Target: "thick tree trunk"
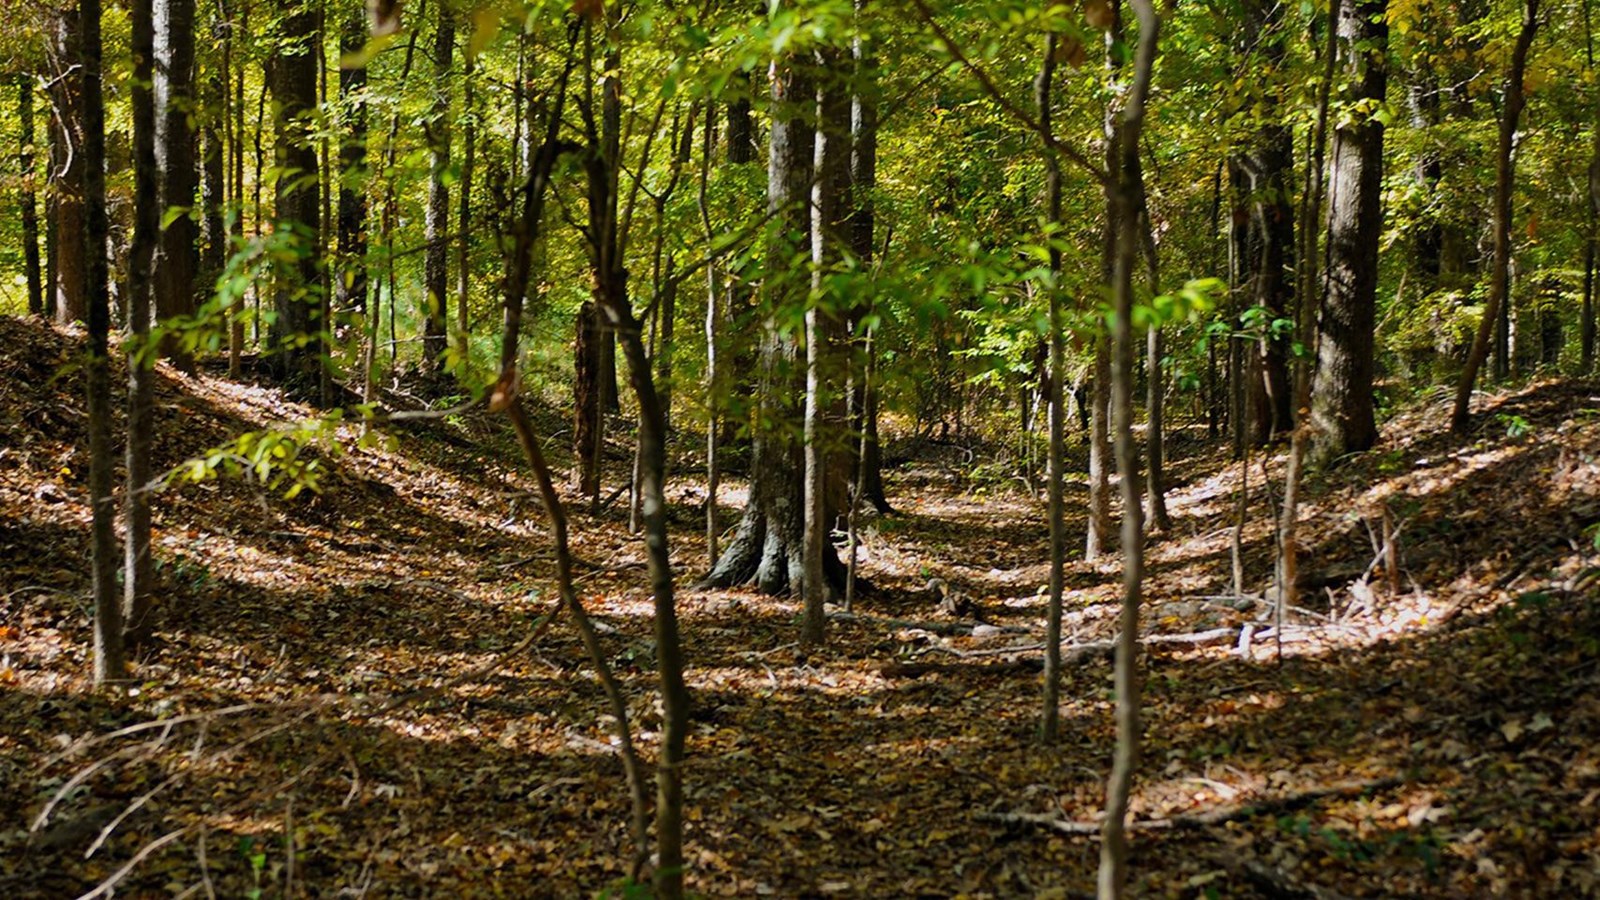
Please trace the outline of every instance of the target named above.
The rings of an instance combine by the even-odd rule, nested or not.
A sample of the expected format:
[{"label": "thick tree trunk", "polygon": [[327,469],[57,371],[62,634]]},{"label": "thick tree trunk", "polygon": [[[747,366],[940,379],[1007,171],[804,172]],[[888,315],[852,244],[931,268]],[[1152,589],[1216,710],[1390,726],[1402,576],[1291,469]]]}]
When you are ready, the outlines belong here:
[{"label": "thick tree trunk", "polygon": [[450,99],[448,85],[455,35],[453,15],[448,5],[442,2],[437,5],[438,14],[433,51],[433,103],[427,129],[430,157],[429,191],[425,219],[424,287],[426,307],[424,311],[421,372],[435,378],[442,372],[447,352],[449,228],[449,189],[444,179],[450,165],[451,135],[449,120]]},{"label": "thick tree trunk", "polygon": [[151,89],[154,61],[154,21],[152,0],[133,0],[130,19],[133,74],[130,84],[134,181],[134,222],[129,257],[128,374],[124,559],[122,610],[129,643],[136,647],[148,636],[152,570],[150,555],[151,512],[147,486],[151,479],[150,454],[153,424],[153,372],[142,356],[151,328],[151,269],[160,227],[159,175],[155,150],[156,112]]},{"label": "thick tree trunk", "polygon": [[295,261],[281,265],[275,299],[276,315],[272,329],[275,368],[279,376],[297,390],[313,397],[319,388],[323,348],[320,285],[315,249],[320,246],[320,216],[317,154],[309,130],[316,103],[316,56],[309,51],[317,41],[316,22],[311,0],[297,0],[282,19],[284,37],[301,45],[301,52],[278,54],[272,66],[275,119],[274,156],[280,173],[275,190],[274,233],[291,234],[301,253]]},{"label": "thick tree trunk", "polygon": [[[1361,115],[1337,127],[1333,140],[1326,287],[1319,321],[1318,356],[1312,412],[1314,434],[1309,459],[1323,465],[1346,454],[1371,448],[1377,437],[1373,401],[1374,331],[1379,242],[1383,228],[1380,205],[1383,164],[1384,125],[1370,115]],[[1352,100],[1383,101],[1387,84],[1385,0],[1356,0],[1342,9],[1336,30],[1353,86]]]},{"label": "thick tree trunk", "polygon": [[[51,255],[54,317],[59,324],[86,320],[88,313],[86,277],[90,259],[85,255],[82,237],[86,230],[84,149],[76,131],[83,118],[82,98],[79,92],[82,78],[73,76],[69,71],[79,60],[82,36],[78,8],[66,8],[52,15],[52,71],[51,92],[54,109],[51,132],[51,169],[55,182],[50,202]],[[103,248],[93,256],[104,256]]]},{"label": "thick tree trunk", "polygon": [[1525,104],[1524,77],[1528,56],[1538,25],[1539,0],[1525,0],[1522,24],[1508,69],[1498,138],[1494,219],[1494,259],[1492,264],[1489,297],[1464,369],[1458,383],[1452,417],[1452,430],[1459,434],[1467,431],[1471,424],[1470,400],[1477,376],[1487,354],[1492,331],[1500,320],[1502,311],[1509,307],[1509,284],[1511,257],[1512,200],[1515,175],[1514,147],[1518,122]]},{"label": "thick tree trunk", "polygon": [[30,315],[42,316],[45,310],[39,239],[37,204],[35,152],[34,98],[35,89],[33,77],[25,73],[18,76],[18,115],[20,134],[18,160],[21,183],[19,199],[25,275],[27,286],[27,308]]},{"label": "thick tree trunk", "polygon": [[[773,63],[771,80],[773,121],[769,144],[768,208],[772,216],[766,238],[766,278],[763,290],[763,335],[758,357],[749,498],[736,534],[703,584],[714,588],[753,584],[769,594],[803,593],[803,505],[801,448],[793,427],[802,419],[795,400],[805,392],[800,385],[801,362],[795,340],[778,328],[779,312],[794,313],[809,286],[789,273],[789,261],[809,254],[810,222],[806,202],[810,192],[815,132],[806,124],[815,95],[808,81],[790,61],[781,59]],[[845,572],[836,555],[823,549],[824,575],[832,585],[842,585]]]},{"label": "thick tree trunk", "polygon": [[63,239],[76,239],[85,264],[83,274],[88,330],[86,373],[90,455],[89,491],[92,513],[92,577],[95,619],[92,675],[96,685],[126,677],[120,593],[116,584],[118,548],[114,527],[112,411],[108,349],[110,328],[109,273],[105,250],[108,228],[105,183],[105,117],[102,82],[101,0],[80,0],[78,7],[78,71],[68,79],[75,83],[68,91],[79,98],[77,121],[69,120],[82,166],[83,231],[63,233]]},{"label": "thick tree trunk", "polygon": [[[155,0],[154,15],[156,24],[154,97],[156,113],[155,155],[159,172],[163,217],[171,219],[162,230],[152,273],[155,313],[159,321],[194,314],[198,262],[199,228],[194,214],[198,176],[196,144],[194,75],[195,59],[195,0]],[[179,364],[188,367],[193,363],[178,353],[177,345],[169,341],[162,348],[163,355],[177,357]],[[184,212],[174,218],[169,211],[177,208]]]}]

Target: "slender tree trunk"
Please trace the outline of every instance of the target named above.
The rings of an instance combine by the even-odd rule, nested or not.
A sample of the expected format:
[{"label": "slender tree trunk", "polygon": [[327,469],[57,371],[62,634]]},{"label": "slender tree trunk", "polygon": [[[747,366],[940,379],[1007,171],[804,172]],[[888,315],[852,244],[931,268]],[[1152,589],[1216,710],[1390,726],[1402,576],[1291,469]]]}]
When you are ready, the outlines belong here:
[{"label": "slender tree trunk", "polygon": [[[1322,465],[1346,454],[1369,449],[1377,439],[1373,402],[1375,299],[1379,261],[1379,244],[1383,227],[1380,204],[1383,163],[1384,126],[1378,119],[1362,114],[1334,129],[1330,191],[1328,273],[1319,324],[1318,364],[1312,410],[1314,435],[1309,458]],[[1336,30],[1353,84],[1351,100],[1383,101],[1387,85],[1385,0],[1355,0],[1342,9]]]},{"label": "slender tree trunk", "polygon": [[470,53],[463,53],[463,101],[462,114],[463,136],[463,151],[459,188],[456,257],[457,354],[463,370],[470,362],[471,350],[471,320],[470,309],[471,273],[470,262],[473,184],[475,172],[477,110],[475,106],[475,62]]},{"label": "slender tree trunk", "polygon": [[1141,734],[1138,631],[1142,593],[1144,532],[1137,474],[1137,451],[1132,431],[1134,359],[1132,271],[1138,249],[1137,202],[1142,192],[1138,156],[1146,101],[1157,44],[1159,23],[1152,0],[1130,0],[1139,28],[1134,77],[1127,96],[1118,137],[1119,164],[1112,169],[1119,209],[1112,285],[1113,311],[1112,332],[1116,451],[1123,506],[1121,537],[1124,560],[1123,598],[1114,674],[1116,701],[1117,743],[1108,784],[1098,877],[1098,893],[1101,898],[1121,897],[1126,885],[1127,854],[1125,824],[1133,774],[1138,761]]},{"label": "slender tree trunk", "polygon": [[1525,105],[1524,78],[1528,56],[1538,26],[1539,0],[1525,0],[1521,27],[1509,66],[1505,87],[1505,100],[1501,115],[1496,162],[1496,180],[1494,222],[1494,259],[1492,265],[1489,297],[1457,389],[1452,419],[1452,430],[1459,434],[1465,434],[1471,426],[1470,401],[1476,379],[1488,350],[1489,340],[1503,309],[1509,306],[1508,290],[1512,250],[1511,241],[1512,212],[1515,172],[1514,149],[1517,125]]},{"label": "slender tree trunk", "polygon": [[[1048,418],[1049,441],[1047,478],[1050,562],[1042,715],[1039,730],[1040,743],[1054,744],[1059,738],[1061,642],[1065,558],[1064,485],[1064,408],[1065,350],[1062,289],[1059,283],[1062,260],[1059,244],[1065,237],[1062,231],[1062,180],[1060,160],[1052,148],[1046,147],[1044,155],[1050,278],[1047,288],[1049,317]],[[1040,130],[1048,142],[1054,140],[1052,96],[1058,39],[1054,33],[1046,37],[1039,72],[1035,81],[1035,102]]]},{"label": "slender tree trunk", "polygon": [[[154,7],[156,26],[154,95],[156,114],[155,158],[160,171],[160,199],[164,218],[170,218],[161,234],[152,273],[155,313],[160,321],[194,314],[198,264],[199,229],[195,214],[198,174],[195,125],[195,0],[156,0]],[[174,358],[184,368],[192,367],[192,361],[170,341],[163,345],[163,355]],[[174,217],[167,211],[181,208],[182,213]]]},{"label": "slender tree trunk", "polygon": [[[851,117],[851,202],[850,233],[852,251],[863,269],[871,272],[877,251],[876,240],[877,142],[880,97],[879,62],[863,28],[852,43],[854,70]],[[864,445],[856,466],[861,469],[856,478],[862,483],[862,497],[871,502],[881,515],[894,511],[887,498],[882,476],[882,454],[878,431],[878,385],[869,372],[874,365],[870,358],[859,365],[865,377],[859,378],[851,399],[852,413],[851,430],[861,435]],[[861,302],[855,316],[858,322],[873,316],[872,292],[868,291],[866,302]],[[855,14],[858,20],[865,14],[869,0],[855,0]],[[875,335],[858,334],[857,338],[863,348],[876,344]]]},{"label": "slender tree trunk", "polygon": [[[225,149],[222,132],[229,118],[226,60],[212,53],[206,64],[201,109],[203,152],[202,160],[201,197],[203,213],[203,246],[197,282],[197,292],[209,294],[224,269],[228,251],[224,222],[226,201],[225,190]],[[213,13],[209,30],[215,43],[220,46],[226,43],[226,25],[217,11]]]},{"label": "slender tree trunk", "polygon": [[155,150],[155,108],[151,88],[154,63],[154,20],[151,0],[134,0],[130,12],[133,76],[130,82],[134,184],[134,222],[129,257],[128,376],[124,550],[122,612],[129,645],[135,648],[147,638],[150,626],[151,572],[150,546],[151,512],[147,487],[151,479],[154,373],[145,354],[151,326],[151,266],[160,231],[159,175]]},{"label": "slender tree trunk", "polygon": [[[245,231],[244,154],[245,69],[242,53],[236,76],[233,65],[235,44],[234,37],[242,23],[230,14],[224,0],[223,63],[225,82],[232,95],[231,115],[228,141],[230,156],[229,199],[232,215],[226,219],[230,244],[240,239]],[[242,355],[244,343],[244,297],[241,292],[234,300],[229,311],[228,376],[237,380],[242,373]]]},{"label": "slender tree trunk", "polygon": [[[339,95],[347,130],[341,137],[339,155],[339,190],[337,214],[337,252],[341,273],[337,281],[338,306],[343,313],[360,313],[368,317],[367,219],[368,215],[367,186],[367,111],[365,99],[368,72],[364,66],[341,67],[339,78]],[[340,47],[343,54],[354,54],[361,50],[367,39],[363,15],[353,10],[341,20]]]},{"label": "slender tree trunk", "polygon": [[[1583,298],[1580,322],[1580,374],[1589,375],[1594,369],[1596,350],[1596,273],[1597,259],[1600,255],[1600,99],[1592,98],[1593,112],[1591,119],[1591,150],[1588,171],[1587,195],[1588,199]],[[1583,9],[1585,36],[1586,69],[1591,85],[1595,84],[1595,64],[1591,4],[1590,0],[1584,0]]]},{"label": "slender tree trunk", "polygon": [[115,585],[118,551],[114,525],[112,416],[108,346],[110,326],[109,275],[105,250],[108,227],[105,184],[105,113],[102,84],[101,0],[78,0],[77,25],[80,49],[73,93],[80,97],[79,120],[72,123],[81,155],[84,229],[75,234],[85,264],[84,282],[87,304],[88,346],[86,373],[90,452],[89,492],[92,511],[92,573],[95,619],[93,661],[93,679],[97,685],[126,677],[120,593]]},{"label": "slender tree trunk", "polygon": [[297,0],[281,20],[285,37],[302,45],[302,52],[280,54],[273,61],[273,92],[276,103],[274,153],[279,175],[275,190],[274,231],[292,234],[301,251],[297,260],[282,266],[275,300],[276,312],[272,334],[278,375],[305,395],[315,396],[319,388],[323,349],[320,286],[316,254],[321,230],[316,146],[308,132],[316,103],[316,57],[310,52],[317,42],[316,18],[310,0]]},{"label": "slender tree trunk", "polygon": [[574,366],[574,427],[575,487],[579,495],[597,497],[599,490],[599,474],[597,460],[598,423],[600,411],[598,388],[598,356],[600,325],[594,302],[586,300],[579,309],[575,323]]},{"label": "slender tree trunk", "polygon": [[[53,62],[55,67],[51,83],[51,93],[55,114],[52,119],[52,171],[55,183],[50,205],[51,251],[54,316],[59,324],[87,320],[89,300],[85,281],[90,260],[84,253],[82,237],[86,231],[84,148],[77,133],[83,114],[80,86],[83,79],[70,73],[70,68],[78,63],[82,40],[79,10],[74,7],[60,10],[52,16]],[[103,249],[94,256],[104,257]]]},{"label": "slender tree trunk", "polygon": [[[1339,20],[1341,0],[1333,0],[1329,13],[1329,36],[1322,50],[1323,65],[1315,123],[1309,138],[1309,156],[1299,218],[1300,242],[1297,255],[1297,336],[1315,357],[1316,312],[1320,298],[1318,287],[1318,251],[1327,131],[1332,79],[1337,63],[1339,45],[1331,25]],[[1283,504],[1279,528],[1278,596],[1275,601],[1280,635],[1284,608],[1298,597],[1298,497],[1307,447],[1311,434],[1312,371],[1309,359],[1302,355],[1294,364],[1294,407],[1297,420],[1286,465]]]},{"label": "slender tree trunk", "polygon": [[814,140],[814,179],[811,192],[812,301],[806,311],[806,389],[804,431],[804,586],[805,606],[801,643],[819,646],[825,637],[825,602],[830,598],[823,558],[834,553],[829,536],[840,505],[830,500],[831,479],[839,470],[834,445],[839,442],[844,426],[839,385],[842,368],[838,350],[844,336],[838,298],[827,290],[828,276],[843,259],[850,206],[850,138],[851,99],[841,52],[825,50],[818,53],[817,124]]},{"label": "slender tree trunk", "polygon": [[[1172,524],[1167,507],[1164,466],[1164,426],[1165,380],[1163,372],[1164,343],[1161,325],[1157,323],[1148,328],[1146,349],[1147,393],[1147,429],[1146,442],[1148,461],[1147,491],[1149,503],[1149,520],[1160,531],[1171,532]],[[1154,297],[1161,293],[1158,252],[1142,186],[1142,168],[1139,177],[1141,196],[1138,201],[1142,247],[1145,255],[1149,290]]]},{"label": "slender tree trunk", "polygon": [[444,179],[450,165],[451,133],[449,122],[450,98],[448,83],[455,37],[454,19],[448,3],[440,2],[437,6],[437,20],[433,50],[433,103],[427,131],[431,159],[428,198],[425,220],[424,286],[426,307],[424,313],[421,371],[430,377],[437,377],[443,370],[447,348],[449,227],[449,189]]},{"label": "slender tree trunk", "polygon": [[[705,517],[708,568],[715,568],[719,556],[720,527],[718,503],[720,481],[719,430],[726,403],[723,367],[718,327],[723,313],[723,305],[719,296],[718,283],[722,268],[718,262],[706,265],[707,298],[704,325],[706,368],[707,421],[705,436],[707,487]],[[711,168],[718,144],[716,105],[707,103],[696,201],[706,246],[711,248],[716,234],[710,213],[709,193]]]},{"label": "slender tree trunk", "polygon": [[30,315],[41,316],[45,314],[44,295],[41,267],[37,205],[35,151],[34,102],[35,85],[31,75],[25,73],[18,76],[18,114],[20,133],[18,161],[21,186],[19,197],[25,276],[27,284],[27,308]]}]

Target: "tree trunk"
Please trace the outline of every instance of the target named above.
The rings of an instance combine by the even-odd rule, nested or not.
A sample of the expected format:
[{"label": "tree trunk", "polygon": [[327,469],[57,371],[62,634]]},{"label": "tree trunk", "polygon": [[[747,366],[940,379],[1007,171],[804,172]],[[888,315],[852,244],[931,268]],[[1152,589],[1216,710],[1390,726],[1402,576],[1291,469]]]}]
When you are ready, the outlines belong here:
[{"label": "tree trunk", "polygon": [[1508,69],[1498,137],[1494,218],[1494,248],[1489,297],[1457,388],[1452,418],[1452,430],[1459,434],[1465,434],[1471,425],[1470,401],[1477,375],[1487,354],[1489,341],[1503,310],[1509,307],[1509,283],[1511,256],[1512,199],[1515,175],[1514,147],[1518,122],[1525,104],[1524,77],[1528,55],[1537,29],[1539,0],[1525,0],[1522,24]]},{"label": "tree trunk", "polygon": [[[806,202],[810,193],[814,132],[807,124],[815,95],[807,79],[789,59],[777,59],[772,65],[771,85],[773,118],[769,142],[768,209],[772,216],[766,235],[766,277],[763,287],[763,334],[758,354],[749,497],[736,534],[703,584],[711,588],[753,584],[769,594],[803,594],[803,505],[801,448],[794,436],[794,425],[801,419],[794,400],[805,392],[798,382],[800,360],[795,340],[778,328],[779,315],[789,316],[802,304],[807,285],[788,273],[790,261],[808,256],[810,223]],[[824,575],[833,584],[843,584],[844,568],[827,546],[823,554]]]},{"label": "tree trunk", "polygon": [[147,638],[150,629],[151,565],[150,553],[151,513],[147,486],[151,479],[154,374],[143,354],[151,329],[151,269],[160,229],[159,174],[155,149],[156,111],[151,89],[154,60],[154,20],[152,0],[134,0],[130,12],[133,76],[130,82],[134,184],[134,221],[129,258],[128,373],[124,558],[122,612],[129,645],[136,647]]},{"label": "tree trunk", "polygon": [[[1046,222],[1050,228],[1048,302],[1049,330],[1049,360],[1047,377],[1049,400],[1048,423],[1049,439],[1047,485],[1050,570],[1044,669],[1043,706],[1039,729],[1039,742],[1049,745],[1059,738],[1061,639],[1065,557],[1064,486],[1064,420],[1065,345],[1062,290],[1059,281],[1063,257],[1057,243],[1062,239],[1062,184],[1061,163],[1053,147],[1045,147]],[[1040,130],[1048,143],[1054,140],[1052,98],[1058,39],[1054,33],[1047,36],[1035,85],[1035,102]]]},{"label": "tree trunk", "polygon": [[[1299,218],[1300,242],[1297,255],[1297,318],[1296,333],[1308,348],[1315,343],[1318,244],[1324,184],[1324,165],[1331,86],[1338,55],[1338,41],[1331,32],[1323,49],[1323,65],[1315,122],[1309,138],[1308,162]],[[1298,598],[1298,498],[1306,451],[1312,427],[1311,416],[1312,387],[1310,361],[1303,356],[1294,362],[1294,408],[1297,421],[1286,465],[1282,511],[1279,526],[1279,560],[1276,568],[1278,595],[1276,599],[1277,625],[1281,634],[1285,606]],[[1328,16],[1330,24],[1339,20],[1341,0],[1333,0]]]},{"label": "tree trunk", "polygon": [[[198,173],[194,116],[196,111],[194,84],[195,44],[194,38],[195,0],[156,0],[154,7],[156,27],[154,96],[156,115],[155,156],[160,175],[162,218],[171,218],[161,233],[152,274],[155,314],[161,321],[194,314],[199,235],[195,212]],[[173,357],[187,369],[193,362],[179,352],[176,344],[168,340],[162,348],[163,355]],[[183,210],[173,218],[173,209]]]},{"label": "tree trunk", "polygon": [[[65,8],[52,15],[52,71],[51,92],[55,113],[52,119],[51,140],[51,169],[55,183],[50,203],[51,253],[54,317],[62,325],[87,319],[88,303],[86,277],[90,259],[85,256],[82,237],[86,230],[84,153],[75,130],[83,119],[82,98],[78,90],[83,80],[68,71],[79,62],[82,39],[78,8]],[[104,256],[102,247],[94,256]]]},{"label": "tree trunk", "polygon": [[[1146,353],[1147,387],[1147,430],[1146,441],[1148,461],[1147,491],[1150,510],[1148,519],[1161,531],[1170,532],[1173,526],[1167,509],[1164,467],[1164,420],[1165,380],[1163,372],[1164,341],[1161,325],[1155,322],[1148,330]],[[1149,290],[1152,296],[1160,296],[1159,259],[1145,193],[1141,165],[1137,180],[1141,193],[1136,203],[1139,213],[1139,234],[1145,256]]]},{"label": "tree trunk", "polygon": [[[336,281],[338,308],[345,313],[368,314],[367,222],[368,212],[367,189],[367,113],[363,95],[367,85],[367,72],[364,66],[341,67],[339,78],[339,95],[347,130],[341,137],[339,153],[339,192],[337,208],[337,257],[341,272]],[[355,54],[364,47],[367,39],[364,17],[353,9],[342,21],[339,49],[345,54]]]},{"label": "tree trunk", "polygon": [[[231,114],[229,198],[233,215],[225,219],[229,232],[230,241],[241,238],[244,233],[245,204],[244,199],[244,145],[245,67],[241,58],[236,78],[233,72],[234,36],[243,23],[229,15],[225,1],[223,5],[224,25],[223,52],[225,84],[231,83],[232,103]],[[244,297],[241,292],[235,299],[229,314],[228,370],[230,379],[241,376],[244,339]]]},{"label": "tree trunk", "polygon": [[27,284],[27,308],[30,315],[41,316],[45,314],[44,295],[40,258],[36,182],[34,108],[34,81],[31,75],[25,73],[18,76],[18,114],[20,133],[18,160],[21,182],[19,197],[25,276]]},{"label": "tree trunk", "polygon": [[437,378],[443,370],[447,348],[449,228],[449,189],[445,182],[445,175],[450,165],[451,137],[449,122],[450,101],[448,85],[455,35],[453,15],[448,4],[442,2],[437,5],[438,18],[433,49],[433,102],[427,128],[430,157],[429,191],[425,219],[424,287],[426,307],[424,312],[421,371],[430,378]]},{"label": "tree trunk", "polygon": [[470,310],[471,274],[470,261],[473,182],[474,178],[477,111],[475,107],[475,62],[470,53],[464,53],[462,122],[463,126],[463,153],[460,178],[457,222],[456,265],[457,355],[461,366],[466,367],[471,357],[471,319]]},{"label": "tree trunk", "polygon": [[[1376,119],[1363,114],[1338,126],[1333,139],[1326,288],[1319,323],[1317,370],[1312,410],[1314,434],[1309,453],[1314,464],[1326,464],[1344,455],[1370,448],[1377,438],[1373,404],[1374,326],[1379,243],[1383,229],[1380,202],[1383,162],[1384,125]],[[1356,0],[1342,9],[1336,30],[1353,88],[1351,100],[1383,101],[1387,82],[1386,52],[1387,26],[1384,16],[1386,0]]]},{"label": "tree trunk", "polygon": [[[202,133],[203,147],[201,189],[204,248],[201,256],[197,292],[208,294],[223,271],[228,254],[227,237],[225,231],[225,149],[222,132],[229,116],[226,63],[213,54],[207,62],[201,109],[203,125]],[[210,29],[214,42],[220,46],[225,42],[226,23],[213,17]]]},{"label": "tree trunk", "polygon": [[833,484],[840,470],[836,447],[843,444],[844,421],[840,385],[844,367],[838,353],[844,337],[839,298],[828,290],[828,278],[844,258],[850,214],[851,134],[851,100],[844,54],[827,48],[818,53],[817,125],[814,140],[814,178],[811,190],[811,219],[812,299],[806,311],[806,384],[804,430],[804,614],[801,643],[818,646],[824,639],[826,621],[825,602],[829,599],[824,557],[835,553],[830,538],[833,522],[842,505],[833,499]]},{"label": "tree trunk", "polygon": [[92,512],[92,576],[95,620],[92,678],[97,685],[126,677],[120,594],[115,583],[118,551],[114,526],[112,414],[108,349],[110,325],[109,280],[106,246],[108,227],[105,184],[105,115],[102,84],[101,0],[80,0],[77,11],[78,72],[68,80],[76,83],[67,91],[77,97],[78,120],[68,120],[81,158],[83,230],[63,233],[63,239],[76,239],[85,264],[83,274],[88,330],[86,373],[90,455],[89,493]]},{"label": "tree trunk", "polygon": [[598,497],[599,481],[597,443],[599,436],[598,352],[600,341],[600,324],[594,303],[586,300],[579,309],[575,324],[574,363],[574,428],[575,488],[581,496]]},{"label": "tree trunk", "polygon": [[1088,516],[1086,526],[1085,561],[1095,561],[1105,552],[1109,552],[1112,529],[1109,473],[1113,465],[1108,416],[1111,397],[1110,376],[1111,363],[1109,345],[1104,335],[1095,337],[1089,391],[1090,403],[1089,425],[1090,439],[1088,473]]},{"label": "tree trunk", "polygon": [[1114,672],[1116,703],[1117,742],[1108,783],[1098,876],[1098,893],[1101,898],[1121,897],[1126,883],[1126,817],[1133,773],[1137,765],[1141,735],[1138,636],[1143,574],[1143,522],[1137,474],[1137,451],[1132,431],[1133,417],[1134,348],[1132,271],[1138,248],[1137,203],[1141,194],[1139,152],[1145,105],[1157,43],[1159,23],[1152,0],[1130,0],[1139,24],[1135,71],[1122,115],[1117,152],[1121,159],[1110,171],[1116,187],[1118,229],[1112,280],[1113,315],[1112,336],[1116,453],[1123,505],[1121,536],[1124,561],[1123,596]]},{"label": "tree trunk", "polygon": [[274,232],[292,236],[300,253],[295,261],[281,265],[275,297],[276,315],[272,330],[276,372],[295,390],[314,397],[319,387],[323,353],[320,286],[315,249],[320,246],[320,209],[317,185],[318,159],[309,131],[316,106],[316,57],[310,50],[317,42],[316,20],[310,0],[297,0],[282,19],[283,36],[302,45],[301,52],[278,54],[272,65],[275,118],[274,157],[280,173],[275,189]]},{"label": "tree trunk", "polygon": [[[855,75],[852,84],[850,184],[852,207],[849,230],[852,250],[860,265],[871,277],[876,251],[877,136],[879,112],[879,63],[867,38],[858,34],[852,46]],[[850,429],[861,436],[864,444],[854,467],[861,469],[853,480],[862,483],[861,496],[872,504],[881,515],[893,512],[886,495],[882,477],[882,454],[878,431],[878,384],[868,373],[874,368],[870,359],[858,364],[863,377],[859,378],[851,400],[852,418]],[[858,322],[873,315],[872,291],[867,291],[867,301],[859,305],[855,318]],[[875,337],[858,333],[857,338],[864,351],[875,343]],[[869,0],[855,0],[856,16],[862,15]]]}]

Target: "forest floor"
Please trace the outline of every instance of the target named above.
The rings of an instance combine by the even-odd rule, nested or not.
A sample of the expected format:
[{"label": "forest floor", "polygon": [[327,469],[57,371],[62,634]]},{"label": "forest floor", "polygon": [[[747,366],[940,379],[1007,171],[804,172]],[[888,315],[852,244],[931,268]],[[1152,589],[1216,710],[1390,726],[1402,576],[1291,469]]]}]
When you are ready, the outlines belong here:
[{"label": "forest floor", "polygon": [[[0,896],[78,896],[135,860],[117,896],[594,896],[620,884],[628,855],[628,798],[604,701],[571,625],[559,620],[527,652],[511,653],[555,601],[552,554],[533,486],[502,423],[485,412],[389,430],[397,445],[324,454],[323,492],[285,500],[238,481],[172,488],[155,495],[160,625],[122,693],[90,690],[86,425],[72,337],[36,324],[0,318]],[[1214,444],[1176,431],[1171,448],[1173,530],[1150,543],[1143,758],[1134,789],[1133,892],[1144,897],[1596,897],[1600,881],[1600,384],[1545,380],[1482,399],[1476,438],[1450,437],[1442,393],[1388,420],[1380,446],[1313,480],[1303,514],[1310,593],[1277,634],[1262,596],[1272,571],[1271,495],[1281,491],[1282,453],[1252,462],[1240,598],[1229,553],[1241,468]],[[974,485],[961,461],[924,453],[888,474],[895,513],[869,522],[862,563],[872,587],[816,653],[797,649],[798,605],[744,591],[694,591],[705,564],[701,485],[687,475],[672,480],[673,549],[694,709],[687,767],[688,881],[696,895],[739,897],[1072,897],[1092,891],[1099,842],[1049,824],[1096,822],[1113,735],[1110,665],[1094,643],[1112,637],[1120,564],[1070,564],[1061,741],[1036,745],[1047,548],[1041,503],[1014,484]],[[573,505],[580,592],[605,635],[648,760],[657,748],[651,613],[642,552],[620,501],[596,519]],[[171,467],[238,434],[311,414],[266,388],[160,369],[157,463]],[[969,616],[944,614],[922,585],[935,575],[965,594]],[[1387,511],[1399,564],[1372,563]],[[1073,547],[1082,541],[1082,483],[1068,494]],[[732,489],[719,498],[731,525],[742,497]],[[619,442],[609,485],[629,464]]]}]

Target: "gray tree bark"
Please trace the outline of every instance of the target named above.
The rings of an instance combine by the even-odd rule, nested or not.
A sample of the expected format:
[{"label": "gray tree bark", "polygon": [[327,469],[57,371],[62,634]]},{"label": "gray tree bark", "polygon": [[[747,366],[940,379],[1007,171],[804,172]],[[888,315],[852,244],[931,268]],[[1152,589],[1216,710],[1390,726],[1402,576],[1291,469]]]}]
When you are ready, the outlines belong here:
[{"label": "gray tree bark", "polygon": [[[1380,203],[1383,163],[1384,124],[1370,116],[1362,114],[1334,129],[1329,197],[1328,247],[1326,283],[1318,325],[1318,355],[1312,411],[1313,435],[1308,458],[1314,464],[1325,464],[1346,454],[1371,448],[1377,437],[1373,403],[1374,328],[1379,243],[1383,226]],[[1336,30],[1348,76],[1352,79],[1351,100],[1383,101],[1387,85],[1385,0],[1357,0],[1342,7]]]},{"label": "gray tree bark", "polygon": [[97,685],[126,678],[121,597],[116,584],[118,549],[114,526],[112,413],[108,346],[110,327],[109,278],[106,244],[108,229],[105,183],[105,113],[103,92],[101,20],[101,0],[80,0],[77,11],[79,41],[78,71],[72,78],[81,118],[72,123],[81,152],[84,229],[64,236],[76,239],[86,264],[83,272],[88,331],[86,374],[90,453],[89,491],[92,513],[91,541],[94,612],[93,680]]}]

